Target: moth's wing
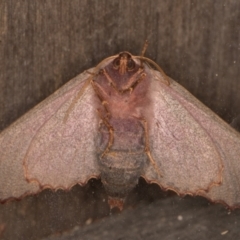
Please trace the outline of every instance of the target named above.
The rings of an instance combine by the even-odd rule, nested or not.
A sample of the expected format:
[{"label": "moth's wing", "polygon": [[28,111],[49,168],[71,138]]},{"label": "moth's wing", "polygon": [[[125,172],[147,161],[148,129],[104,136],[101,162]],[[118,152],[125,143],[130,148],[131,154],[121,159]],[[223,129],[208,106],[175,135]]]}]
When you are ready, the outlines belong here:
[{"label": "moth's wing", "polygon": [[201,191],[199,194],[204,196],[214,201],[219,202],[225,203],[230,206],[236,207],[240,207],[240,134],[228,124],[225,122],[213,112],[194,97],[185,89],[175,82],[173,85],[176,94],[178,95],[181,102],[185,107],[195,118],[201,125],[206,132],[208,133],[212,140],[221,157],[223,165],[222,181],[221,185],[211,188],[209,192]]},{"label": "moth's wing", "polygon": [[154,71],[152,71],[151,95],[153,103],[153,117],[149,124],[149,132],[151,153],[163,177],[156,176],[156,172],[153,166],[148,167],[145,177],[148,181],[156,182],[164,188],[173,190],[180,194],[185,194],[202,195],[214,201],[223,202],[230,206],[239,205],[240,201],[240,134],[233,129],[176,82],[172,80],[170,86],[163,83],[162,76]]},{"label": "moth's wing", "polygon": [[[97,133],[97,121],[95,104],[94,100],[95,96],[91,86],[86,84],[86,79],[90,76],[86,72],[74,78],[45,100],[23,116],[0,134],[0,200],[4,200],[13,197],[18,198],[29,193],[34,193],[44,187],[59,188],[69,188],[76,183],[84,184],[91,176],[96,177],[99,173],[96,162],[94,139]],[[67,114],[69,107],[73,100],[82,90],[82,94],[71,111]]]}]

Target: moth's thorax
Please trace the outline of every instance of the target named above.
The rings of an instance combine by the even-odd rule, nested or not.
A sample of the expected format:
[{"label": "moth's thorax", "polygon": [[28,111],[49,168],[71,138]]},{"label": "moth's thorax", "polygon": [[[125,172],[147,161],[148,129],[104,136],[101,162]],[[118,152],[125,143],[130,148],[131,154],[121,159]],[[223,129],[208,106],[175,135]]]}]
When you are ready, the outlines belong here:
[{"label": "moth's thorax", "polygon": [[[123,71],[120,64],[119,68],[116,68],[116,59],[111,62],[104,68],[100,70],[98,75],[94,78],[95,87],[100,100],[104,104],[104,108],[108,111],[111,116],[115,118],[144,117],[144,111],[149,107],[151,103],[149,95],[150,79],[149,81],[150,76],[146,72],[144,67],[140,66],[140,62],[136,62],[131,59],[134,62],[128,63],[132,67],[130,70],[126,69]],[[102,105],[98,108],[101,109]]]}]

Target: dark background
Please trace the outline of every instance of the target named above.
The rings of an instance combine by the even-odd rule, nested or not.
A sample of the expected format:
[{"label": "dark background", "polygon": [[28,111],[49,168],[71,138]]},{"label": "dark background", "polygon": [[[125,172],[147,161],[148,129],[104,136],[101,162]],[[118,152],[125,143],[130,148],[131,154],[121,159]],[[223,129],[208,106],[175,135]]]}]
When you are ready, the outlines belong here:
[{"label": "dark background", "polygon": [[[221,1],[159,0],[134,1],[130,0],[103,0],[99,1],[89,0],[44,0],[39,1],[33,0],[1,0],[0,8],[0,131],[79,73],[95,65],[105,58],[124,50],[136,55],[140,54],[145,40],[150,40],[146,56],[156,61],[169,76],[176,80],[225,120],[231,122],[240,112],[240,83],[239,79],[240,45],[240,2],[236,0]],[[55,193],[47,190],[37,196],[31,196],[19,201],[14,201],[0,206],[0,234],[3,239],[40,239],[54,233],[68,230],[76,226],[81,226],[94,220],[105,217],[103,222],[93,223],[82,231],[94,234],[87,239],[102,239],[96,229],[107,234],[110,230],[121,239],[147,239],[140,232],[145,231],[150,239],[156,239],[160,236],[164,239],[177,239],[204,239],[204,237],[219,239],[234,239],[240,232],[240,212],[236,209],[230,216],[223,206],[212,205],[200,198],[192,198],[182,199],[171,194],[164,195],[156,185],[149,186],[142,181],[130,198],[128,206],[123,214],[108,217],[108,207],[105,201],[106,197],[100,181],[92,181],[85,188],[75,186],[71,192],[59,191]],[[180,226],[173,221],[180,213],[184,216]],[[122,228],[118,220],[123,218],[126,226]],[[224,230],[230,230],[226,235],[220,235]],[[131,230],[130,225],[136,227],[136,231]],[[108,230],[106,223],[112,224]],[[126,235],[134,232],[135,236]],[[149,202],[155,202],[150,207]],[[184,221],[186,216],[190,221]],[[108,239],[106,234],[104,239]]]}]

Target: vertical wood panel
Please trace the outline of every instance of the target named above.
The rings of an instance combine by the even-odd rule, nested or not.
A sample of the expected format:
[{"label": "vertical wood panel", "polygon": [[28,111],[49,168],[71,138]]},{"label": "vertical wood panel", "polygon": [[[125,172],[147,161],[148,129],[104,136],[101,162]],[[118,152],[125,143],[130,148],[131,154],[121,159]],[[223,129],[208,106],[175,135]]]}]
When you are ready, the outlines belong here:
[{"label": "vertical wood panel", "polygon": [[[99,1],[89,0],[38,0],[1,0],[0,6],[0,131],[24,113],[49,95],[66,82],[84,70],[94,66],[104,58],[124,50],[129,51],[134,54],[139,54],[146,38],[150,43],[146,55],[156,61],[167,74],[183,85],[226,120],[231,121],[233,117],[240,113],[240,83],[239,79],[240,47],[240,2],[236,0],[223,1],[191,0],[168,1],[162,0],[136,1],[132,0],[103,0]],[[93,187],[87,186],[85,190],[80,189],[69,192],[74,198],[70,201],[82,203],[75,205],[78,210],[70,209],[68,204],[70,200],[62,193],[55,194],[47,192],[37,197],[31,197],[20,203],[15,202],[0,206],[0,224],[6,224],[5,239],[16,239],[16,232],[27,239],[36,239],[56,231],[65,230],[81,222],[82,224],[89,216],[102,217],[105,213],[103,208],[89,207],[89,201],[96,201],[96,204],[102,201],[102,193],[92,198]],[[62,222],[55,225],[54,221],[61,218]],[[47,211],[53,215],[45,217]],[[21,218],[25,220],[21,225]],[[161,191],[155,188],[155,192]],[[77,215],[81,220],[77,221]]]}]

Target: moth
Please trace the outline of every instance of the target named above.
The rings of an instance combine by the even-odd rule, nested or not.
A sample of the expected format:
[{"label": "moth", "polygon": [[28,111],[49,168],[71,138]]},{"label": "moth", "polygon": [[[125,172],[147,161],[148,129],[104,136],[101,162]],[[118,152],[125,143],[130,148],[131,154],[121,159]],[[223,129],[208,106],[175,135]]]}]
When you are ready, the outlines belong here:
[{"label": "moth", "polygon": [[[137,183],[140,176],[150,183],[157,183],[162,189],[175,191],[178,195],[201,195],[215,202],[220,202],[232,208],[240,207],[240,134],[232,128],[175,81],[166,76],[158,65],[150,59],[142,56],[134,56],[127,52],[122,52],[104,60],[94,68],[86,71],[71,80],[57,91],[18,120],[0,134],[0,198],[2,202],[12,198],[19,198],[29,194],[34,194],[46,188],[57,189],[69,189],[76,184],[84,185],[92,178],[100,178],[109,197],[108,201],[111,207],[117,206],[121,208],[126,197]],[[155,71],[150,65],[155,66]]]}]

